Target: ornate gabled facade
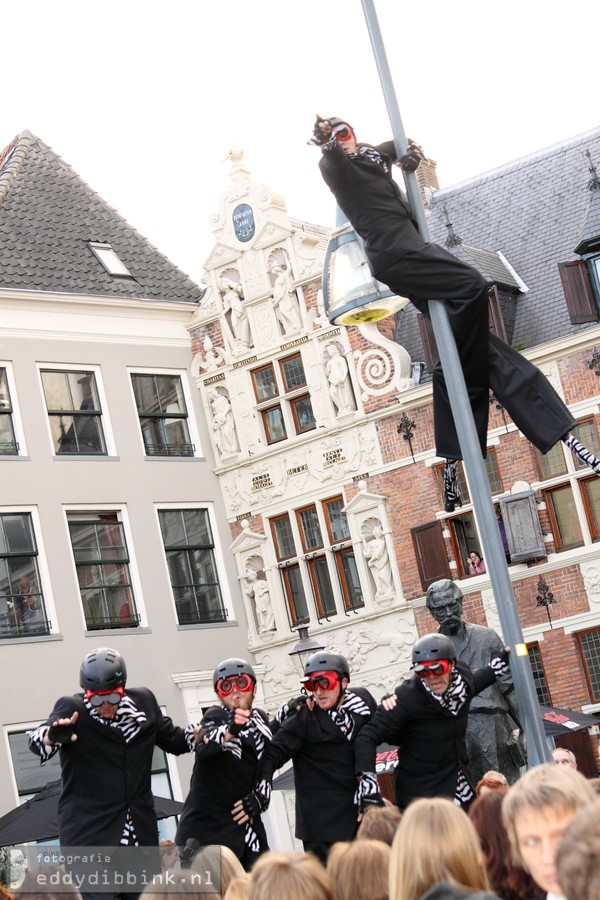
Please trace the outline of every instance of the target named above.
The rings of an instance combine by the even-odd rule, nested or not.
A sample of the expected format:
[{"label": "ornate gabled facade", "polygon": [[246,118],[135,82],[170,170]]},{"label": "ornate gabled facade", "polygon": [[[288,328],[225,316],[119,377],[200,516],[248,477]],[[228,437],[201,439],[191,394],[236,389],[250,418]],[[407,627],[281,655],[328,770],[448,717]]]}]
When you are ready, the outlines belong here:
[{"label": "ornate gabled facade", "polygon": [[[330,326],[323,312],[320,289],[326,230],[289,219],[281,198],[251,179],[239,154],[234,154],[230,189],[222,196],[218,213],[210,219],[216,245],[206,264],[208,289],[190,324],[194,352],[193,369],[212,436],[219,477],[234,540],[231,546],[244,595],[249,625],[249,647],[266,668],[264,687],[268,704],[274,707],[297,688],[288,654],[298,636],[291,630],[299,624],[310,624],[311,632],[332,647],[344,648],[365,683],[390,686],[396,676],[382,671],[381,660],[407,665],[415,633],[414,618],[405,601],[385,496],[369,492],[364,478],[384,464],[378,422],[391,405],[397,408],[399,392],[414,387],[407,352],[372,325],[350,330]],[[392,654],[370,652],[391,642]]]}]

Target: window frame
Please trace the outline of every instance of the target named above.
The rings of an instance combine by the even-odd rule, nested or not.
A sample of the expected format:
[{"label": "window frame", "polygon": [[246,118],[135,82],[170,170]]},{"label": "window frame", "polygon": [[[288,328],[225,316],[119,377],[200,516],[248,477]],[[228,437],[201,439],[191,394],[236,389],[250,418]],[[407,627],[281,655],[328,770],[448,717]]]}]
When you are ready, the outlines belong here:
[{"label": "window frame", "polygon": [[[259,412],[266,441],[269,446],[287,439],[294,435],[301,435],[316,429],[317,425],[306,377],[306,371],[302,354],[298,351],[280,357],[268,363],[256,367],[250,371],[256,409]],[[261,399],[257,375],[267,371],[272,373],[274,392]],[[286,363],[299,362],[303,381],[296,385],[289,385],[290,374],[286,372]],[[307,425],[302,426],[297,407],[302,402],[308,402],[313,420]],[[279,412],[283,433],[277,437],[267,418],[275,411]]]},{"label": "window frame", "polygon": [[135,277],[122,261],[119,256],[110,243],[91,241],[87,241],[88,247],[95,257],[100,263],[106,272],[114,278],[123,278],[136,281]]},{"label": "window frame", "polygon": [[[579,631],[574,633],[580,657],[582,663],[591,701],[596,702],[600,701],[600,626]],[[598,662],[594,669],[598,669],[597,674],[594,670],[594,681],[597,676],[598,683],[596,692],[594,685],[587,656],[583,646],[582,640],[585,636],[593,634],[597,637],[598,648]]]},{"label": "window frame", "polygon": [[[143,448],[146,456],[150,458],[162,457],[167,458],[187,458],[196,456],[196,445],[194,441],[193,420],[190,410],[190,404],[186,389],[187,382],[181,371],[169,371],[130,369],[128,372]],[[184,411],[180,413],[173,413],[161,412],[156,414],[146,411],[141,411],[138,405],[133,381],[138,378],[162,378],[179,379],[179,384]],[[147,445],[142,424],[142,418],[166,421],[179,421],[184,423],[188,440],[173,443],[165,441],[163,444]],[[149,447],[155,446],[165,450],[165,452],[149,452]],[[185,448],[184,452],[170,452],[178,448]],[[157,387],[156,396],[160,402],[160,394]]]},{"label": "window frame", "polygon": [[[178,629],[192,629],[200,627],[218,627],[235,621],[233,608],[229,590],[225,564],[220,543],[218,539],[219,534],[215,518],[213,505],[209,500],[196,503],[161,503],[155,505],[158,534],[158,538],[163,555],[166,577],[170,589],[175,619]],[[169,512],[199,511],[205,511],[213,546],[203,545],[200,549],[210,550],[212,554],[212,564],[217,581],[218,592],[220,599],[220,610],[222,618],[212,618],[206,621],[179,623],[177,599],[171,577],[171,573],[167,556],[167,549],[164,542],[160,513]],[[178,552],[183,547],[174,547]],[[195,545],[193,549],[198,549],[199,545]]]},{"label": "window frame", "polygon": [[[11,583],[10,601],[6,601],[5,615],[7,624],[6,633],[0,632],[0,642],[14,640],[20,641],[27,638],[46,638],[55,632],[52,622],[53,608],[50,590],[47,586],[50,582],[45,561],[41,530],[36,509],[5,507],[0,509],[0,519],[11,516],[29,517],[29,530],[33,545],[33,552],[12,552],[8,551],[0,553],[0,560],[15,559],[31,560],[30,568],[31,575],[37,583],[37,590],[28,590],[26,597],[37,596],[41,615],[41,628],[18,628],[14,611],[17,606],[17,597],[24,596],[22,592],[14,593],[14,588]],[[8,563],[6,563],[7,575],[13,583],[18,578],[27,577],[31,588],[30,576],[23,571],[21,575],[11,573]],[[12,626],[7,625],[11,616],[14,622]],[[12,603],[12,611],[8,606],[8,602]]]},{"label": "window frame", "polygon": [[[486,471],[490,485],[492,495],[502,494],[504,490],[502,474],[501,468],[498,462],[498,457],[495,448],[488,448],[485,459]],[[457,475],[457,481],[461,495],[462,502],[463,506],[471,505],[472,501],[462,459],[458,460],[456,469]],[[435,468],[440,492],[441,506],[443,509],[445,503],[443,474],[444,472],[444,464],[438,464]]]},{"label": "window frame", "polygon": [[[108,413],[108,406],[100,373],[100,367],[92,365],[78,366],[74,364],[43,363],[37,366],[40,383],[41,396],[46,415],[47,428],[53,455],[57,459],[80,459],[84,458],[101,459],[114,454],[114,443]],[[98,400],[99,409],[90,411],[66,410],[57,409],[50,412],[46,399],[43,377],[45,372],[49,373],[76,374],[89,374],[93,376],[95,389]],[[104,444],[104,452],[94,453],[63,453],[57,452],[51,424],[51,417],[66,416],[73,416],[74,413],[83,416],[87,415],[99,419],[102,439]]]},{"label": "window frame", "polygon": [[[2,381],[2,374],[3,374],[6,387],[6,406],[0,406],[0,417],[7,417],[10,428],[6,430],[12,435],[12,441],[0,443],[0,458],[3,456],[19,456],[22,452],[19,437],[21,432],[19,419],[13,398],[12,368],[6,363],[0,362],[0,388]],[[3,396],[0,391],[0,402]],[[2,445],[6,443],[6,448]]]},{"label": "window frame", "polygon": [[[552,706],[552,701],[545,670],[543,659],[539,642],[535,641],[527,643],[528,653],[533,676],[534,686],[540,704],[547,706]],[[539,681],[541,686],[537,686]]]},{"label": "window frame", "polygon": [[[141,593],[135,577],[136,573],[132,549],[132,542],[123,509],[118,507],[102,508],[78,508],[65,508],[67,532],[80,600],[85,632],[89,634],[101,631],[121,631],[140,627],[142,623],[142,613],[139,600]],[[120,589],[125,589],[125,600],[121,600],[119,612],[111,616],[107,615],[95,625],[89,621],[79,576],[79,570],[87,566],[111,566],[124,567],[127,573],[127,581],[112,585],[105,577],[98,586],[105,600],[110,594],[110,590],[114,587],[115,593]],[[122,557],[78,562],[72,540],[71,525],[88,525],[105,524],[118,525],[126,555]],[[130,609],[129,615],[122,616],[122,610],[126,603]],[[114,516],[114,522],[108,522],[108,516]],[[101,517],[107,517],[107,521],[103,522]]]}]

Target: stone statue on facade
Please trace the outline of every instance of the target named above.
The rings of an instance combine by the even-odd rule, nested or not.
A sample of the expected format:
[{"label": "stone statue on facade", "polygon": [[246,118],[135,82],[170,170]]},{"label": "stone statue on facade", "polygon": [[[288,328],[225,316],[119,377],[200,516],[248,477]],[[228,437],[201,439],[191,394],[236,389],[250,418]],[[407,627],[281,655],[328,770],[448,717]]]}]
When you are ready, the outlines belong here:
[{"label": "stone statue on facade", "polygon": [[243,301],[243,290],[241,284],[233,282],[223,276],[219,281],[218,287],[221,294],[225,313],[230,312],[231,322],[231,327],[235,341],[235,354],[241,354],[252,348],[253,344],[248,316]]},{"label": "stone statue on facade", "polygon": [[249,583],[246,593],[248,597],[254,600],[256,612],[257,625],[259,634],[263,634],[277,630],[267,581],[263,579],[259,579],[256,571],[251,568],[246,568],[246,578]]},{"label": "stone statue on facade", "polygon": [[355,402],[349,372],[348,364],[335,343],[329,343],[326,349],[328,358],[325,368],[329,383],[329,392],[338,416],[350,413],[355,410]]},{"label": "stone statue on facade", "polygon": [[293,286],[289,269],[281,265],[276,265],[271,270],[275,277],[272,296],[272,304],[279,322],[285,334],[301,331],[302,323],[299,305],[296,294],[296,290]]},{"label": "stone statue on facade", "polygon": [[364,540],[364,554],[373,577],[376,590],[375,599],[378,599],[391,596],[394,592],[392,570],[382,525],[378,523],[372,528],[372,536],[370,540]]},{"label": "stone statue on facade", "polygon": [[211,407],[215,443],[221,456],[237,453],[239,449],[237,438],[234,416],[228,396],[214,387],[208,394]]},{"label": "stone statue on facade", "polygon": [[[472,700],[469,714],[466,739],[470,770],[476,783],[491,768],[505,775],[511,785],[519,778],[520,768],[526,762],[520,728],[520,713],[511,675],[499,677],[495,683],[476,696]],[[429,586],[426,597],[427,608],[439,626],[439,632],[449,636],[456,647],[457,658],[473,669],[485,666],[503,649],[504,643],[501,638],[493,629],[463,621],[462,617],[463,595],[461,589],[450,579],[440,579]]]}]

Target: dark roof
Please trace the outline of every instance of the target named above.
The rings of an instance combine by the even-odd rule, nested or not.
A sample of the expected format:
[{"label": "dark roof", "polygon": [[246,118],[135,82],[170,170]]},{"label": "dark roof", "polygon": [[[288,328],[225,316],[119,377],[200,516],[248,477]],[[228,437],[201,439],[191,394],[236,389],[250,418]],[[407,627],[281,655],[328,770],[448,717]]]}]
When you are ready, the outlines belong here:
[{"label": "dark roof", "polygon": [[[202,289],[155,248],[96,193],[57,155],[39,139],[25,130],[0,155],[0,288],[138,298],[196,303],[202,294]],[[109,244],[135,279],[114,277],[107,272],[88,247],[87,241]]]},{"label": "dark roof", "polygon": [[[587,218],[590,222],[590,203],[588,149],[593,160],[600,160],[600,127],[452,186],[434,192],[428,218],[432,240],[443,245],[447,236],[447,218],[451,221],[454,231],[464,242],[460,248],[483,248],[490,252],[500,251],[529,290],[519,296],[512,344],[522,350],[591,326],[570,324],[557,263],[580,258],[574,253]],[[423,358],[414,309],[408,306],[402,314],[397,337],[415,360]],[[483,266],[471,258],[470,263],[483,270]]]}]

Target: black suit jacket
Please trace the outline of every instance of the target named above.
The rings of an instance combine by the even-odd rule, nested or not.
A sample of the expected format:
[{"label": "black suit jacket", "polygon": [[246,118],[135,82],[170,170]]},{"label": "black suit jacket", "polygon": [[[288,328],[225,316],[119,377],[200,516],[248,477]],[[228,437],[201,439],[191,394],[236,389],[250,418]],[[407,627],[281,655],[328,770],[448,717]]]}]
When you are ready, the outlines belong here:
[{"label": "black suit jacket", "polygon": [[[330,843],[336,841],[351,841],[355,835],[357,827],[357,808],[353,801],[357,785],[354,764],[354,744],[345,737],[326,712],[315,706],[312,712],[305,706],[283,721],[270,744],[265,765],[265,776],[269,776],[288,761],[293,760],[296,795],[296,836],[304,841]],[[353,741],[368,721],[376,704],[368,690],[350,687],[350,690],[364,699],[370,709],[369,715],[350,714],[355,723]]]},{"label": "black suit jacket", "polygon": [[[153,693],[144,688],[126,690],[137,708],[146,715],[146,721],[136,736],[127,744],[120,729],[101,724],[91,716],[84,703],[82,694],[62,697],[57,702],[48,720],[48,725],[60,718],[70,717],[77,709],[79,716],[76,727],[77,741],[61,746],[60,753],[63,787],[59,803],[59,837],[63,846],[117,846],[122,836],[128,810],[130,810],[139,845],[154,845],[158,843],[157,823],[151,787],[152,757],[155,745],[174,755],[189,752],[184,730],[173,725],[171,719],[163,715]],[[31,744],[31,749],[37,753],[35,745]]]},{"label": "black suit jacket", "polygon": [[444,795],[454,799],[459,767],[470,781],[465,739],[467,720],[471,698],[496,680],[493,671],[489,666],[472,672],[465,664],[458,662],[457,667],[466,683],[469,696],[456,716],[441,706],[414,675],[395,690],[397,701],[395,708],[389,711],[379,708],[371,721],[358,735],[355,745],[356,773],[375,771],[376,747],[383,741],[398,746],[398,762],[395,775],[396,802],[402,810],[415,798]]},{"label": "black suit jacket", "polygon": [[[195,747],[195,761],[188,794],[176,834],[176,844],[184,846],[188,838],[195,838],[201,845],[220,844],[228,846],[240,859],[245,849],[245,825],[239,825],[233,819],[231,812],[235,802],[254,790],[261,774],[262,761],[257,758],[255,744],[241,734],[242,754],[240,759],[216,742],[204,743],[201,739]],[[216,705],[208,710],[202,720],[202,728],[223,725],[228,721],[229,711]],[[264,849],[268,848],[266,833],[260,817],[255,816],[252,825]],[[268,720],[265,714],[259,711],[267,724]]]}]

